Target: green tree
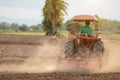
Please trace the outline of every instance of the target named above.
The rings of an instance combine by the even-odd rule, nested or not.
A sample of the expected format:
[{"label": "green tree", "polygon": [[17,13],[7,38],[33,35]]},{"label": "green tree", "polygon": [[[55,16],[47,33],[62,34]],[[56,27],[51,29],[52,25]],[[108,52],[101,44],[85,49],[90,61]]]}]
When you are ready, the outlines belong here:
[{"label": "green tree", "polygon": [[10,25],[10,24],[6,22],[2,22],[1,24],[0,22],[0,29],[4,30],[8,30]]},{"label": "green tree", "polygon": [[42,32],[43,30],[42,29],[42,25],[40,24],[36,25],[31,25],[29,28],[33,29],[33,31],[38,32]]},{"label": "green tree", "polygon": [[24,31],[26,31],[27,25],[23,24],[19,27],[19,30]]},{"label": "green tree", "polygon": [[62,17],[63,19],[64,14],[67,14],[67,10],[66,12],[67,6],[68,4],[63,0],[46,0],[45,3],[44,7],[43,8],[43,14],[44,18],[43,22],[44,24],[48,22],[48,24],[52,24],[50,25],[52,26],[48,25],[51,26],[47,28],[50,28],[51,27],[52,33],[53,35],[55,33],[57,29],[56,30],[56,26],[60,21],[61,23]]},{"label": "green tree", "polygon": [[15,31],[18,32],[19,30],[19,24],[15,23],[13,23],[10,25],[10,29]]},{"label": "green tree", "polygon": [[52,31],[52,23],[45,18],[44,18],[42,22],[43,26],[42,24],[42,27],[44,31],[49,31],[47,30]]}]

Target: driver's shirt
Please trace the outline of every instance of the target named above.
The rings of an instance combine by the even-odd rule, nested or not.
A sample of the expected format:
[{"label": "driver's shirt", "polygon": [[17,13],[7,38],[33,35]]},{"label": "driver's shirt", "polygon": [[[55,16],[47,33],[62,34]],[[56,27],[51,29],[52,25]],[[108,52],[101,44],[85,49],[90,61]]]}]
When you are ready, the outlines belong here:
[{"label": "driver's shirt", "polygon": [[81,30],[81,34],[85,34],[92,35],[92,30],[90,26],[83,26]]}]

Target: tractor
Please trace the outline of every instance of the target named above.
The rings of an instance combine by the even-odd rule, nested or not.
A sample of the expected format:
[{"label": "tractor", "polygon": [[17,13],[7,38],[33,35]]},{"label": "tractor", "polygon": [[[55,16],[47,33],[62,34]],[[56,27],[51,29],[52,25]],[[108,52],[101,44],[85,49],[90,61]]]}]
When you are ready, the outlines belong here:
[{"label": "tractor", "polygon": [[69,38],[67,42],[66,42],[64,55],[60,55],[58,59],[58,64],[59,69],[64,70],[76,70],[81,69],[80,70],[82,69],[90,71],[93,71],[97,69],[100,69],[102,63],[101,62],[101,57],[103,56],[104,50],[104,45],[102,40],[101,39],[100,34],[102,33],[99,33],[98,28],[98,24],[97,26],[98,21],[96,17],[91,15],[79,15],[75,16],[72,20],[73,24],[74,22],[79,22],[83,23],[88,21],[93,24],[91,25],[95,27],[93,28],[92,28],[94,33],[91,34],[93,35],[81,34],[79,30],[79,32],[75,31],[75,29],[74,24],[73,27],[69,33]]}]

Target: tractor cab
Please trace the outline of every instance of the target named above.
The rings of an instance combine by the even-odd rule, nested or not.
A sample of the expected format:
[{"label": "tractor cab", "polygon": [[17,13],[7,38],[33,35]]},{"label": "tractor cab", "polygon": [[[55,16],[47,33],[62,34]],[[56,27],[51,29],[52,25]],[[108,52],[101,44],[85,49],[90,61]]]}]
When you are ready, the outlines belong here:
[{"label": "tractor cab", "polygon": [[[73,17],[72,21],[74,25],[74,22],[80,22],[81,24],[84,24],[84,27],[86,22],[89,22],[90,23],[90,26],[92,30],[92,35],[88,35],[87,32],[83,34],[80,30],[78,33],[75,33],[75,26],[72,27],[71,31],[69,32],[69,37],[72,37],[73,35],[76,36],[76,34],[79,34],[80,37],[81,37],[81,39],[86,39],[86,40],[91,41],[94,38],[94,39],[100,39],[99,35],[100,35],[98,31],[98,25],[97,25],[98,21],[96,17],[91,15],[78,15],[78,16]],[[91,25],[91,24],[93,24]],[[82,26],[83,27],[83,25]],[[73,33],[74,32],[74,33]],[[72,35],[72,36],[71,36]]]}]

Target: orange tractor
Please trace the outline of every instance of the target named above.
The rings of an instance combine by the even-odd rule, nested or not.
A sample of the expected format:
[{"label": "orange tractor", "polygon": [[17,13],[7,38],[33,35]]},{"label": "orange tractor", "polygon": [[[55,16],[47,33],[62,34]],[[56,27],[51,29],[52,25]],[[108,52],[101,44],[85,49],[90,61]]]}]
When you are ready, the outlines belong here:
[{"label": "orange tractor", "polygon": [[104,50],[104,46],[102,41],[101,40],[100,33],[98,32],[98,28],[97,23],[98,21],[96,17],[95,16],[87,15],[80,15],[76,16],[72,19],[73,23],[77,21],[78,22],[84,22],[88,21],[92,23],[94,26],[95,27],[91,29],[94,29],[94,34],[90,35],[78,33],[75,32],[74,25],[73,28],[69,33],[69,39],[67,43],[66,44],[65,48],[65,52],[64,54],[59,56],[58,61],[58,68],[61,70],[80,70],[85,69],[83,70],[93,71],[97,69],[100,69],[101,65],[101,58],[103,54]]}]

